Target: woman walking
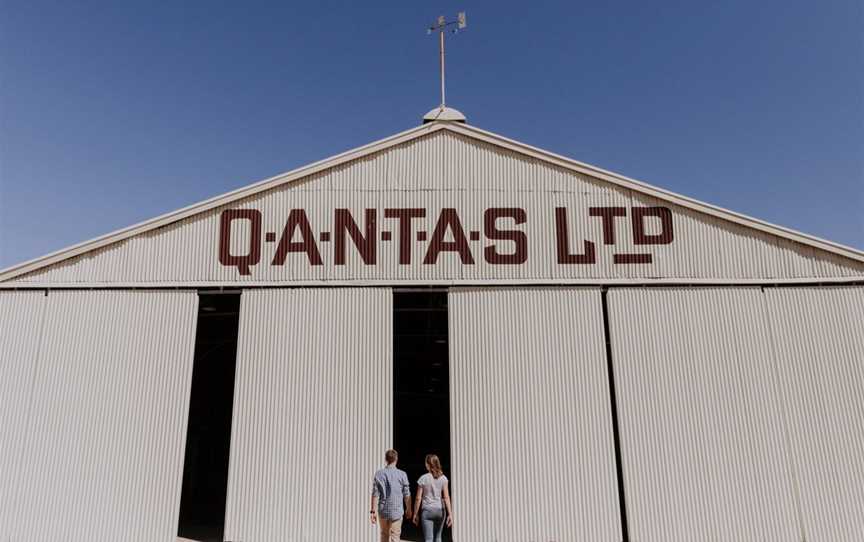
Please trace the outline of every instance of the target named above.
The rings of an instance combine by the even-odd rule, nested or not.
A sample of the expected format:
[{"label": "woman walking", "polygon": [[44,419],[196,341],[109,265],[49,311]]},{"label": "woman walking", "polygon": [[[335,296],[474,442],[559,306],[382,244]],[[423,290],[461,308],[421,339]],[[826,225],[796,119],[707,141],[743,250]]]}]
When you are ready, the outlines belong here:
[{"label": "woman walking", "polygon": [[[422,522],[422,530],[425,542],[441,542],[444,525],[452,526],[452,512],[449,491],[449,483],[447,478],[443,473],[438,455],[430,454],[425,457],[425,465],[428,472],[419,478],[415,504],[413,521],[415,525]],[[422,509],[422,517],[418,514]]]}]

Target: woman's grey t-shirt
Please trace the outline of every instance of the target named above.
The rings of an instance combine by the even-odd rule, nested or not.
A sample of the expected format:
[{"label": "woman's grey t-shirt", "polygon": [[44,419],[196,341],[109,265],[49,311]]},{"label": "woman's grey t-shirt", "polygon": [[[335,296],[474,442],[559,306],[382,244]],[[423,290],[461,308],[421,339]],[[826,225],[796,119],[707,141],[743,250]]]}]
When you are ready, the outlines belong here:
[{"label": "woman's grey t-shirt", "polygon": [[420,477],[418,481],[418,486],[423,488],[422,505],[423,509],[434,510],[439,510],[443,508],[442,496],[444,487],[448,480],[446,476],[442,474],[438,479],[434,478],[429,472]]}]

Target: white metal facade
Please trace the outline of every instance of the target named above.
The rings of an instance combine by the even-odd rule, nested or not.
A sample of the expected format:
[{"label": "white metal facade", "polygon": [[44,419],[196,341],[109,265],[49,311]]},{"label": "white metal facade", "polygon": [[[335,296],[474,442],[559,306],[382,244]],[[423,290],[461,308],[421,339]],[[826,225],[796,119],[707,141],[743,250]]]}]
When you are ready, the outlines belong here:
[{"label": "white metal facade", "polygon": [[28,417],[43,325],[46,298],[44,291],[28,292],[0,292],[0,533],[9,531],[11,522],[11,508],[15,503],[16,485],[21,482],[20,477],[23,446],[29,432]]},{"label": "white metal facade", "polygon": [[242,294],[226,516],[225,539],[246,542],[356,541],[376,539],[366,512],[371,490],[372,472],[382,464],[384,451],[392,445],[392,292],[388,289],[251,290]]},{"label": "white metal facade", "polygon": [[27,429],[12,506],[13,520],[5,526],[2,539],[14,542],[121,540],[147,542],[176,540],[198,298],[194,292],[167,292],[91,291],[87,292],[52,292],[44,299],[44,323],[40,325],[38,353],[23,419]]},{"label": "white metal facade", "polygon": [[454,539],[470,541],[577,541],[616,542],[622,539],[616,480],[610,395],[605,352],[600,289],[507,289],[451,290],[449,295],[450,327],[451,436],[454,487]]},{"label": "white metal facade", "polygon": [[[372,476],[393,436],[392,286],[453,285],[449,295],[453,501],[458,542],[620,540],[622,534],[611,407],[617,408],[625,507],[630,542],[725,541],[852,541],[864,537],[864,253],[698,202],[468,126],[435,122],[0,273],[0,540],[14,542],[115,540],[173,541],[177,530],[197,305],[196,293],[158,288],[242,288],[225,537],[238,542],[374,540],[365,511]],[[345,235],[345,262],[337,262],[336,212],[349,212],[362,240]],[[276,263],[286,222],[300,209],[310,228],[285,237],[285,263]],[[386,210],[421,210],[403,243],[401,222]],[[605,340],[601,286],[607,287],[609,346]],[[615,396],[611,396],[606,349],[611,349]],[[448,225],[437,245],[431,239],[443,220]],[[450,248],[427,262],[433,246]],[[464,233],[463,254],[451,250]],[[489,210],[507,211],[490,222]]]},{"label": "white metal facade", "polygon": [[800,496],[804,537],[808,541],[864,540],[864,288],[843,288],[813,287],[766,289],[765,295],[773,337],[779,386],[783,400],[791,459]]},{"label": "white metal facade", "polygon": [[620,428],[624,485],[631,541],[689,542],[694,540],[798,542],[802,541],[783,429],[781,406],[774,376],[771,340],[760,288],[737,288],[661,289],[611,289],[608,295],[611,346]]},{"label": "white metal facade", "polygon": [[[233,200],[195,215],[5,281],[10,284],[77,285],[202,285],[370,283],[456,284],[525,281],[541,282],[694,280],[699,281],[753,281],[864,278],[864,256],[853,259],[747,225],[654,195],[651,191],[612,182],[485,141],[479,134],[440,129],[428,133],[418,132],[408,140],[363,157],[322,170],[238,200]],[[362,261],[356,248],[348,239],[345,264],[336,262],[335,211],[346,208],[365,235],[365,210],[374,210],[376,218],[372,236],[376,252],[373,264]],[[486,210],[494,208],[521,209],[525,214],[524,224],[508,217],[497,219],[496,228],[524,233],[526,256],[524,263],[494,264],[487,262],[484,251],[493,244],[502,255],[516,252],[516,241],[490,239],[486,234]],[[453,252],[443,252],[433,264],[424,261],[443,209],[454,209],[467,239],[472,264]],[[310,225],[309,240],[320,254],[321,265],[314,265],[306,253],[288,253],[282,264],[274,264],[285,224],[292,209],[304,210]],[[227,242],[231,255],[244,255],[260,249],[256,263],[245,269],[220,263],[221,216],[225,210],[250,210],[260,213],[260,239],[252,244],[252,219],[231,220]],[[635,212],[643,207],[664,207],[671,213],[672,240],[635,244]],[[387,209],[424,209],[426,217],[412,220],[411,263],[400,264],[400,221],[384,216]],[[566,208],[567,250],[575,255],[586,252],[585,242],[593,243],[594,263],[559,263],[556,207]],[[611,237],[607,237],[602,217],[590,215],[590,208],[617,208],[626,215],[610,219]],[[650,255],[651,263],[615,263],[616,255]],[[662,225],[659,217],[644,217],[644,233],[657,234]],[[417,240],[420,230],[428,235],[426,240]],[[470,239],[471,231],[479,234],[477,240]],[[305,237],[295,231],[294,241]]]}]

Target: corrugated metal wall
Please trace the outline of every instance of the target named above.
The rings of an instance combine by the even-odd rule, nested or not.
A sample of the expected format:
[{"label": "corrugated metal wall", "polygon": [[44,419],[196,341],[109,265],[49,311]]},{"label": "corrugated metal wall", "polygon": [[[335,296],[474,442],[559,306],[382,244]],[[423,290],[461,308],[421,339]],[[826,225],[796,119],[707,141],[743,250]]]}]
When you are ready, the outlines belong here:
[{"label": "corrugated metal wall", "polygon": [[[615,279],[776,279],[863,276],[864,264],[643,195],[609,183],[453,133],[441,131],[286,185],[17,278],[12,281],[78,284],[228,283],[354,280],[359,281],[431,281]],[[260,262],[250,267],[250,275],[242,275],[237,267],[219,264],[220,215],[226,209],[254,209],[261,212]],[[527,220],[516,228],[527,235],[527,260],[521,264],[491,265],[483,258],[486,246],[484,210],[491,207],[524,208]],[[376,265],[365,265],[349,240],[345,265],[334,264],[335,243],[318,236],[334,232],[334,209],[348,208],[363,230],[365,208],[378,210],[373,243],[377,248]],[[422,262],[439,215],[443,208],[456,208],[467,238],[476,231],[479,238],[468,241],[474,263],[463,263],[455,253],[443,253],[434,265]],[[283,265],[273,265],[274,255],[291,209],[305,209],[323,265],[311,265],[306,253],[289,253]],[[669,244],[637,245],[634,240],[632,207],[668,206],[673,216],[674,238]],[[566,207],[570,251],[582,254],[584,241],[595,243],[596,264],[557,264],[556,207]],[[427,217],[412,222],[412,264],[399,264],[400,237],[397,219],[384,217],[384,208],[425,208]],[[614,243],[606,245],[602,219],[589,215],[589,207],[623,207],[627,215],[614,219]],[[244,255],[250,251],[250,221],[238,220],[233,229],[231,254]],[[614,254],[651,254],[651,264],[615,264]],[[512,241],[497,241],[500,253],[512,254],[516,247]],[[656,217],[645,220],[647,231],[657,233],[660,223]],[[500,219],[499,228],[514,229],[513,219]],[[428,237],[422,241],[415,237],[421,230]],[[392,234],[389,241],[382,240],[384,230]]]},{"label": "corrugated metal wall", "polygon": [[841,541],[864,540],[864,287],[816,287],[810,288],[767,288],[765,294],[777,357],[777,371],[785,408],[792,462],[799,490],[806,541]]},{"label": "corrugated metal wall", "polygon": [[147,542],[176,540],[198,298],[194,292],[73,291],[49,293],[35,372],[24,450],[11,527],[3,533],[4,540],[26,542],[118,540]]},{"label": "corrugated metal wall", "polygon": [[691,542],[695,540],[798,542],[802,540],[782,421],[781,402],[776,389],[770,331],[764,315],[762,294],[758,288],[650,289],[611,289],[607,296],[629,528],[632,541]]},{"label": "corrugated metal wall", "polygon": [[29,411],[43,325],[46,301],[45,292],[0,292],[0,540],[10,530],[11,508],[15,502],[16,488],[20,478],[23,444],[27,435]]},{"label": "corrugated metal wall", "polygon": [[449,297],[450,316],[451,418],[454,496],[454,539],[462,541],[621,541],[621,528],[616,481],[611,408],[599,289],[514,289],[452,290]]},{"label": "corrugated metal wall", "polygon": [[373,472],[383,464],[383,453],[392,443],[393,367],[392,292],[388,289],[247,290],[242,295],[231,445],[225,539],[247,542],[301,542],[374,540],[377,529],[368,523],[367,509]]}]

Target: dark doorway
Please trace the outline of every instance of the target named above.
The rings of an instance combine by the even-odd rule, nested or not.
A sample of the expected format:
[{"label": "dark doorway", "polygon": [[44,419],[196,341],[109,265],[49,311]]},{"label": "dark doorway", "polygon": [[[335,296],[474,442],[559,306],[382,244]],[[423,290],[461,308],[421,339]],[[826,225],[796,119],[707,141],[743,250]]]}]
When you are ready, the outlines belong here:
[{"label": "dark doorway", "polygon": [[193,540],[210,542],[223,540],[225,508],[226,500],[237,339],[238,333],[240,294],[212,294],[200,293],[199,308],[185,455],[178,535]]},{"label": "dark doorway", "polygon": [[[416,493],[416,481],[426,470],[424,464],[425,455],[431,453],[438,454],[445,473],[450,479],[450,432],[447,292],[438,290],[398,291],[394,293],[394,445],[399,454],[399,467],[406,472],[412,486],[412,498]],[[402,532],[402,540],[422,541],[420,529],[405,521]],[[445,529],[445,539],[449,541],[449,532]]]}]

